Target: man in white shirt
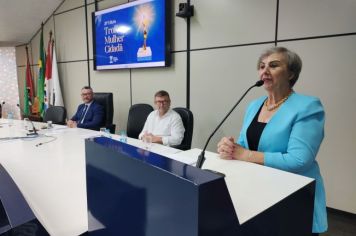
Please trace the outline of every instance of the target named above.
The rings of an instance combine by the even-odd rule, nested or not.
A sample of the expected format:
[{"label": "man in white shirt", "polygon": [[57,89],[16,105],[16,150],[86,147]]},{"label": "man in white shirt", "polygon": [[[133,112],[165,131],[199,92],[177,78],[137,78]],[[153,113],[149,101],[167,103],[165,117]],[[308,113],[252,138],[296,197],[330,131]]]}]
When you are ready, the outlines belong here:
[{"label": "man in white shirt", "polygon": [[179,114],[170,108],[171,101],[168,92],[161,90],[156,93],[154,97],[154,102],[157,110],[151,112],[147,118],[143,129],[139,136],[139,139],[144,139],[147,137],[151,138],[152,143],[157,143],[169,146],[173,146],[178,145],[182,142],[184,135],[185,130],[183,124],[182,120]]}]

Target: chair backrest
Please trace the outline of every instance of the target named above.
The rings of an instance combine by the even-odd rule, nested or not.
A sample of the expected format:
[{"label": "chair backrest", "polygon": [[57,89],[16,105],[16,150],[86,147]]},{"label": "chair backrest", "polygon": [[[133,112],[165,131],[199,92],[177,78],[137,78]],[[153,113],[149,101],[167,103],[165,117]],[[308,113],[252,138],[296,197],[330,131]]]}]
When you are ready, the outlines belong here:
[{"label": "chair backrest", "polygon": [[66,119],[67,113],[65,107],[61,106],[52,106],[48,108],[45,113],[43,119],[44,122],[51,121],[52,121],[53,124],[58,124],[63,125],[66,123]]},{"label": "chair backrest", "polygon": [[148,115],[154,110],[152,106],[148,104],[135,104],[130,107],[128,116],[127,127],[127,136],[132,138],[136,138],[137,139],[143,128],[146,121]]},{"label": "chair backrest", "polygon": [[113,122],[114,107],[113,106],[113,93],[103,92],[95,92],[93,97],[95,101],[102,105],[104,109],[104,113],[105,127],[110,130],[111,133],[115,133],[115,130],[116,126]]},{"label": "chair backrest", "polygon": [[192,138],[193,134],[194,121],[194,117],[193,114],[189,109],[181,107],[177,107],[172,109],[175,111],[181,116],[182,120],[185,130],[184,137],[180,145],[172,146],[175,148],[183,150],[187,150],[191,149]]}]

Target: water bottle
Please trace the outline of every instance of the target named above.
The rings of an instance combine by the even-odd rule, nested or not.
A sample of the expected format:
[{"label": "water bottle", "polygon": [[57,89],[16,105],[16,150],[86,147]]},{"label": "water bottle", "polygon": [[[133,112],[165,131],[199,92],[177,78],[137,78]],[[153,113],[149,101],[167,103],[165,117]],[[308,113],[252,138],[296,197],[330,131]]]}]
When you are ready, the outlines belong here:
[{"label": "water bottle", "polygon": [[120,132],[119,137],[120,135],[119,140],[120,142],[127,143],[127,136],[125,131],[123,130],[121,131]]},{"label": "water bottle", "polygon": [[10,127],[11,126],[13,125],[13,117],[14,119],[13,112],[12,111],[8,111],[7,116],[8,122]]}]

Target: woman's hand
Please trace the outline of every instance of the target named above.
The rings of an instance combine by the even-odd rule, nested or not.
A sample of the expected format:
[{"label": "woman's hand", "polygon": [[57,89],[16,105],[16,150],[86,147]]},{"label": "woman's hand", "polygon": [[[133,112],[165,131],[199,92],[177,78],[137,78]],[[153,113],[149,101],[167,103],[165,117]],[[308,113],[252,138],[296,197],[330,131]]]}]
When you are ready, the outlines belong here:
[{"label": "woman's hand", "polygon": [[223,137],[218,144],[218,147],[217,151],[222,159],[233,159],[245,161],[248,161],[248,158],[250,151],[244,148],[240,145],[235,143],[235,141],[233,137]]},{"label": "woman's hand", "polygon": [[222,159],[234,159],[234,155],[236,147],[235,141],[233,137],[223,137],[220,141],[217,146],[217,151]]}]

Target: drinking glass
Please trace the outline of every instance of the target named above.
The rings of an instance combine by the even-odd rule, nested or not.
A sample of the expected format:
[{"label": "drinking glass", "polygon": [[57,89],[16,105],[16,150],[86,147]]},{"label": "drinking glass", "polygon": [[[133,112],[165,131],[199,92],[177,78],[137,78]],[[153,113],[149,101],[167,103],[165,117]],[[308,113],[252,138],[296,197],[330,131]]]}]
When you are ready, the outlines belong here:
[{"label": "drinking glass", "polygon": [[106,129],[107,128],[103,127],[101,128],[100,129],[100,135],[104,137],[106,136]]},{"label": "drinking glass", "polygon": [[25,130],[29,130],[30,128],[30,122],[29,118],[24,118],[23,123],[24,121],[23,125],[24,123],[24,128]]},{"label": "drinking glass", "polygon": [[142,139],[144,144],[144,149],[149,150],[151,150],[152,144],[152,136],[148,135],[144,135]]},{"label": "drinking glass", "polygon": [[53,128],[53,124],[52,121],[47,121],[47,129],[49,129]]},{"label": "drinking glass", "polygon": [[112,137],[109,129],[108,129],[104,127],[100,128],[100,133],[102,137],[112,138],[110,137]]}]

